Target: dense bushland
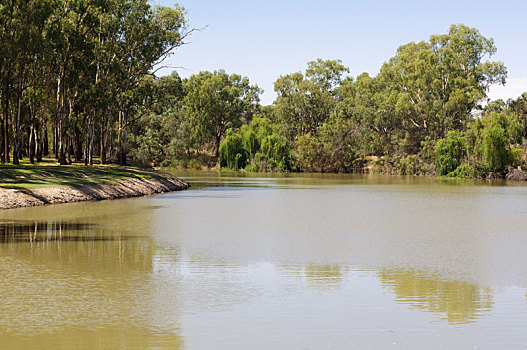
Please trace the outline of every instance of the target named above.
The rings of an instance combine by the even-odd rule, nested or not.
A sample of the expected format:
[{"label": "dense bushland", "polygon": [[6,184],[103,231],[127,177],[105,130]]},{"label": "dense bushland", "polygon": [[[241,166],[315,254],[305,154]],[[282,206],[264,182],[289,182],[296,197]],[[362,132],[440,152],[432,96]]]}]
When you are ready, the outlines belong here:
[{"label": "dense bushland", "polygon": [[12,155],[15,165],[24,156],[32,162],[52,153],[63,164],[78,160],[92,165],[94,155],[103,163],[114,161],[124,165],[129,158],[147,164],[201,168],[219,166],[224,169],[254,171],[354,172],[367,165],[374,172],[465,177],[482,177],[504,173],[508,167],[525,165],[527,93],[514,100],[488,102],[487,94],[491,85],[505,83],[507,72],[503,63],[490,60],[497,51],[493,40],[485,37],[476,29],[454,24],[446,34],[432,35],[429,40],[402,45],[382,66],[376,77],[364,73],[353,78],[340,60],[317,60],[308,62],[306,70],[280,76],[275,83],[276,100],[269,106],[259,105],[260,89],[245,77],[223,71],[201,72],[182,80],[176,72],[168,76],[155,77],[155,67],[184,41],[189,32],[182,7],[153,7],[145,0],[119,0],[85,1],[48,0],[40,1],[10,2],[0,7],[0,40],[6,47],[0,53],[0,159],[7,163]]},{"label": "dense bushland", "polygon": [[[193,94],[191,98],[185,96],[180,99],[180,130],[188,130],[189,134],[181,133],[170,140],[178,139],[186,154],[156,158],[167,164],[186,157],[197,159],[205,153],[210,166],[217,155],[219,167],[233,170],[266,171],[352,172],[361,169],[368,161],[375,172],[406,174],[434,174],[442,176],[479,177],[502,172],[509,166],[519,166],[525,164],[524,141],[526,136],[527,94],[514,101],[492,101],[485,105],[489,88],[493,84],[505,84],[506,69],[503,63],[488,60],[497,52],[493,40],[483,37],[478,30],[461,25],[453,25],[447,34],[430,36],[429,41],[403,45],[381,68],[378,76],[372,77],[365,73],[353,78],[347,75],[350,70],[339,60],[317,60],[308,63],[306,71],[280,76],[275,83],[276,99],[271,106],[262,107],[257,104],[259,88],[238,82],[247,80],[235,75],[229,76],[225,72],[203,73],[181,81],[183,94]],[[144,135],[150,135],[146,117]],[[212,76],[225,75],[213,83]],[[224,102],[236,111],[226,108],[218,99]],[[196,96],[196,91],[207,91]]]}]

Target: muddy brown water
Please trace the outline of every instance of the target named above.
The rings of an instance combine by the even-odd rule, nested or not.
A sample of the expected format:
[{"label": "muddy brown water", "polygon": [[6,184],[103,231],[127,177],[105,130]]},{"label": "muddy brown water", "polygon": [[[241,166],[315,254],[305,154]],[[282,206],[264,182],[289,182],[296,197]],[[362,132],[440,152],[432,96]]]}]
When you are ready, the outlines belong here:
[{"label": "muddy brown water", "polygon": [[527,337],[527,187],[520,184],[495,183],[358,175],[287,175],[241,176],[230,174],[191,172],[180,174],[194,186],[190,190],[142,198],[50,206],[0,211],[0,349],[15,349],[330,349],[526,349]]}]

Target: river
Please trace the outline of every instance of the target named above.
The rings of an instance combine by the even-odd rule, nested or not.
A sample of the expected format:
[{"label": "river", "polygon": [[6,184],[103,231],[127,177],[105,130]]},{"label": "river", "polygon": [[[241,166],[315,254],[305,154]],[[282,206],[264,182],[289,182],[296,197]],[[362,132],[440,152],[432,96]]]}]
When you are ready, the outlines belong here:
[{"label": "river", "polygon": [[189,190],[142,198],[50,206],[0,211],[0,349],[410,349],[526,349],[527,340],[527,185],[365,175],[286,175],[242,176],[209,172],[190,172],[181,174],[193,186]]}]

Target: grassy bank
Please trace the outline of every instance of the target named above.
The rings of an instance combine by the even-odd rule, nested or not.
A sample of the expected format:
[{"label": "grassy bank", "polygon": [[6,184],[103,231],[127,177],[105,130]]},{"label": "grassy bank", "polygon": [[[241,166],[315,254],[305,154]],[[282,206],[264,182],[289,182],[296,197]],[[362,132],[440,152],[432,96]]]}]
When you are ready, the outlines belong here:
[{"label": "grassy bank", "polygon": [[128,166],[124,167],[113,165],[96,165],[88,167],[81,164],[61,165],[52,160],[46,160],[37,164],[5,165],[0,165],[0,188],[23,189],[32,189],[46,187],[65,186],[76,187],[93,184],[116,182],[132,178],[146,178],[163,177],[164,174],[151,169],[147,169],[137,166]]}]

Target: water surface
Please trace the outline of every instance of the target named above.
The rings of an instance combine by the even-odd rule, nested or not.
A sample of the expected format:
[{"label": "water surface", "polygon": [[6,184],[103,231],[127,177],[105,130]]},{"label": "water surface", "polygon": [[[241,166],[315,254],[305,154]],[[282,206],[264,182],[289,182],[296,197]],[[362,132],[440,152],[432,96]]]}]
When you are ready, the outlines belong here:
[{"label": "water surface", "polygon": [[212,348],[373,349],[525,349],[527,345],[527,187],[512,184],[355,175],[268,175],[260,177],[198,172],[184,174],[193,186],[190,190],[143,198],[0,211],[0,348],[19,349],[123,348],[196,349]]}]

